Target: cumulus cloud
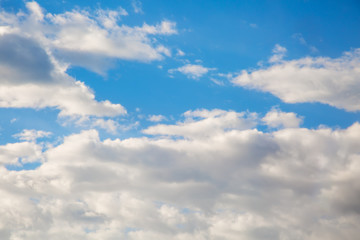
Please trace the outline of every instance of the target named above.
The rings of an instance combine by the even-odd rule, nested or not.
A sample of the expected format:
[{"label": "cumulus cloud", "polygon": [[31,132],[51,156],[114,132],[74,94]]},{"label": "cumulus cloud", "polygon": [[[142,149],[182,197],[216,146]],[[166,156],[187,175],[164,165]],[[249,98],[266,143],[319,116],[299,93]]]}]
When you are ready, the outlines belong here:
[{"label": "cumulus cloud", "polygon": [[119,25],[120,17],[128,14],[124,9],[120,8],[116,10],[107,10],[99,9],[93,12],[82,10],[75,10],[57,14],[48,13],[35,2],[29,2],[25,4],[29,13],[14,14],[5,12],[0,13],[0,22],[2,26],[0,32],[16,32],[21,35],[34,38],[55,55],[59,59],[68,63],[85,67],[93,71],[103,74],[106,69],[109,68],[109,60],[114,59],[134,60],[145,62],[163,59],[166,55],[166,47],[157,43],[154,35],[169,35],[177,33],[176,27],[176,23],[165,20],[156,25],[149,25],[145,23],[142,27],[131,27],[124,24]]},{"label": "cumulus cloud", "polygon": [[282,60],[282,55],[285,51],[278,47],[281,51],[275,52],[275,57],[270,66],[252,71],[248,71],[244,70],[232,80],[235,85],[263,91],[269,92],[278,97],[282,100],[287,103],[319,102],[350,111],[360,111],[360,97],[358,93],[360,92],[360,49],[356,49],[344,53],[340,58],[316,57],[308,57],[292,60]]},{"label": "cumulus cloud", "polygon": [[60,110],[60,116],[85,116],[89,115],[102,116],[114,116],[126,113],[124,107],[119,104],[113,104],[108,101],[104,101],[100,102],[96,101],[93,92],[83,82],[77,81],[65,73],[65,69],[34,40],[15,34],[5,34],[0,36],[0,67],[1,71],[0,76],[0,107],[11,108],[37,108],[53,107]]},{"label": "cumulus cloud", "polygon": [[[39,168],[29,171],[11,171],[0,167],[1,198],[0,203],[0,235],[5,239],[58,239],[62,238],[81,239],[198,239],[306,239],[318,240],[323,239],[333,240],[338,239],[352,240],[358,236],[360,220],[358,211],[360,191],[356,184],[359,180],[360,167],[359,163],[360,123],[355,123],[347,129],[326,129],[286,128],[265,133],[237,122],[236,118],[246,120],[246,114],[219,110],[198,110],[185,112],[184,116],[193,123],[162,126],[164,133],[188,136],[190,124],[196,124],[198,128],[208,131],[215,125],[220,130],[199,134],[191,134],[192,138],[145,137],[101,140],[97,131],[91,130],[65,137],[62,143],[45,151],[43,155],[45,159]],[[15,157],[32,154],[17,147],[6,145],[0,147],[2,155],[10,156],[4,162],[13,162]],[[225,124],[214,124],[220,117]]]},{"label": "cumulus cloud", "polygon": [[23,141],[25,142],[9,143],[5,145],[0,145],[0,164],[2,165],[7,164],[16,165],[20,165],[24,163],[35,162],[41,161],[42,159],[42,147],[33,142]]},{"label": "cumulus cloud", "polygon": [[104,129],[110,133],[114,133],[113,134],[117,133],[118,129],[120,128],[120,124],[117,122],[111,119],[106,119],[108,120],[103,119],[99,118],[101,119],[97,119],[92,122],[92,127],[99,127],[103,129]]},{"label": "cumulus cloud", "polygon": [[[65,41],[69,41],[78,50],[82,50],[74,45],[79,44],[88,49],[83,50],[89,52],[98,50],[90,47],[91,43],[80,40],[86,38],[78,28],[84,31],[91,29],[95,31],[106,32],[105,28],[115,28],[119,25],[114,26],[116,19],[121,15],[126,15],[124,11],[113,12],[98,10],[99,24],[94,26],[96,20],[91,19],[83,12],[69,12],[57,15],[45,14],[43,9],[35,2],[27,2],[29,13],[15,14],[4,12],[0,12],[0,21],[3,26],[0,36],[0,107],[7,108],[34,108],[38,109],[49,107],[58,109],[62,117],[109,116],[115,116],[127,113],[125,108],[119,104],[114,104],[108,101],[96,101],[93,91],[82,82],[70,77],[66,72],[69,64],[61,61],[55,55],[63,50],[55,46],[60,43],[62,48],[69,46]],[[81,35],[65,33],[70,29]],[[105,29],[100,30],[100,21]],[[71,24],[69,20],[74,20]]]},{"label": "cumulus cloud", "polygon": [[216,69],[214,68],[208,68],[201,65],[195,64],[187,64],[183,66],[175,69],[171,69],[170,68],[169,73],[179,72],[187,76],[188,78],[197,79],[208,73],[209,71],[214,70]]},{"label": "cumulus cloud", "polygon": [[302,122],[302,118],[298,117],[295,113],[291,112],[283,112],[276,108],[274,108],[266,114],[262,119],[263,122],[268,126],[274,128],[282,127],[289,128],[299,127]]}]

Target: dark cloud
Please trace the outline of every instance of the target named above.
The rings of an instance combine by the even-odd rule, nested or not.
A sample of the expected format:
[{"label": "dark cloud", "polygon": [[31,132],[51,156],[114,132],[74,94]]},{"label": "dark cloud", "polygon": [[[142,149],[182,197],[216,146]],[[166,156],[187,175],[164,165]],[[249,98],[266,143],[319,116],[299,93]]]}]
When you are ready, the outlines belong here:
[{"label": "dark cloud", "polygon": [[8,34],[0,36],[0,67],[2,70],[0,74],[0,82],[22,83],[33,82],[51,82],[52,80],[51,73],[54,68],[46,51],[34,40],[13,34]]}]

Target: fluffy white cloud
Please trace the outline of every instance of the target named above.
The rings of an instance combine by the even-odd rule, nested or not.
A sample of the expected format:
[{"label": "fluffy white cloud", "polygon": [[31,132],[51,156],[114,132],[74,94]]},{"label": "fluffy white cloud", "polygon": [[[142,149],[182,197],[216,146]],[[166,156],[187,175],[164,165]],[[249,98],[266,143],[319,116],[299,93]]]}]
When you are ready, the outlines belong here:
[{"label": "fluffy white cloud", "polygon": [[[127,113],[124,107],[119,104],[113,104],[108,101],[97,102],[93,93],[83,82],[77,81],[68,75],[66,73],[67,66],[61,63],[54,57],[51,49],[57,40],[47,38],[48,29],[54,30],[54,25],[49,25],[49,23],[45,23],[46,19],[52,19],[56,17],[51,15],[44,16],[43,11],[36,2],[30,2],[26,4],[30,12],[30,15],[22,14],[15,15],[4,12],[0,13],[0,22],[5,25],[0,35],[0,107],[11,108],[38,108],[52,107],[60,110],[60,116],[82,117],[91,115],[100,116],[115,116]],[[111,12],[109,16],[114,17]]]},{"label": "fluffy white cloud", "polygon": [[33,142],[29,142],[25,141],[26,142],[10,143],[9,143],[5,145],[0,145],[0,163],[3,164],[21,165],[23,163],[35,162],[43,160],[42,159],[42,147]]},{"label": "fluffy white cloud", "polygon": [[114,134],[117,133],[118,129],[120,128],[120,124],[117,122],[111,119],[106,119],[108,120],[103,119],[99,118],[101,119],[97,119],[92,122],[92,127],[99,127],[106,130],[107,131]]},{"label": "fluffy white cloud", "polygon": [[26,3],[29,13],[13,14],[5,12],[0,13],[0,22],[2,26],[0,32],[16,32],[24,36],[30,37],[41,43],[47,50],[52,52],[56,57],[73,65],[79,65],[99,73],[103,73],[109,66],[109,59],[117,59],[134,60],[146,62],[154,60],[161,60],[164,56],[169,56],[170,50],[155,41],[154,35],[169,35],[177,33],[176,27],[176,23],[165,20],[156,25],[149,25],[145,23],[142,27],[131,27],[124,24],[118,25],[121,16],[128,15],[124,9],[120,8],[116,10],[105,10],[99,9],[93,13],[83,10],[75,10],[57,14],[46,13],[35,1]]},{"label": "fluffy white cloud", "polygon": [[215,70],[215,68],[207,68],[201,65],[193,64],[187,64],[183,66],[176,69],[171,69],[170,68],[169,73],[179,72],[187,76],[188,78],[197,79],[208,73],[211,70]]},{"label": "fluffy white cloud", "polygon": [[299,127],[303,120],[294,113],[290,112],[283,112],[276,108],[274,108],[266,114],[262,119],[265,123],[267,125],[274,128],[281,127],[289,128],[296,127],[294,128]]},{"label": "fluffy white cloud", "polygon": [[[60,145],[48,149],[44,154],[45,160],[39,168],[29,171],[10,171],[0,167],[1,198],[0,203],[0,236],[4,239],[115,239],[230,239],[292,239],[333,240],[338,239],[353,240],[358,236],[360,223],[358,198],[360,191],[356,184],[360,179],[359,151],[360,145],[360,123],[355,123],[347,129],[325,129],[311,130],[303,128],[287,128],[267,133],[251,128],[239,127],[236,118],[247,120],[245,114],[218,110],[198,110],[184,113],[193,123],[179,123],[176,135],[188,136],[188,126],[195,124],[206,132],[220,119],[226,123],[217,125],[220,130],[183,139],[163,137],[149,138],[107,139],[101,140],[95,129],[66,137]],[[6,145],[0,149],[14,149],[11,156],[32,155]],[[174,126],[157,125],[170,135],[174,134]]]},{"label": "fluffy white cloud", "polygon": [[[102,117],[107,116],[111,117],[127,113],[124,107],[119,104],[114,104],[106,100],[100,102],[95,100],[95,95],[83,82],[77,81],[65,73],[69,65],[85,66],[94,71],[101,73],[110,66],[106,59],[116,58],[129,60],[148,61],[162,59],[164,55],[171,56],[170,50],[160,44],[154,42],[148,35],[168,35],[176,33],[175,22],[163,21],[159,25],[152,26],[145,24],[141,27],[131,27],[124,25],[118,25],[121,16],[127,15],[126,11],[121,8],[115,10],[97,10],[94,14],[81,10],[76,10],[59,14],[46,13],[36,2],[26,2],[28,13],[21,12],[17,14],[5,12],[0,12],[0,75],[0,107],[7,108],[41,108],[50,107],[60,109],[60,116],[80,117],[95,116]],[[93,124],[100,127],[106,127],[109,131],[114,131],[115,126],[114,122],[100,120]]]},{"label": "fluffy white cloud", "polygon": [[356,111],[360,110],[360,98],[359,94],[360,90],[360,49],[356,49],[345,53],[342,57],[331,59],[333,58],[319,57],[315,58],[309,57],[293,60],[281,60],[285,51],[277,47],[279,51],[274,55],[273,64],[268,67],[248,72],[244,70],[238,76],[233,79],[234,84],[240,86],[270,92],[285,102],[289,103],[318,102],[326,104],[349,111]]}]

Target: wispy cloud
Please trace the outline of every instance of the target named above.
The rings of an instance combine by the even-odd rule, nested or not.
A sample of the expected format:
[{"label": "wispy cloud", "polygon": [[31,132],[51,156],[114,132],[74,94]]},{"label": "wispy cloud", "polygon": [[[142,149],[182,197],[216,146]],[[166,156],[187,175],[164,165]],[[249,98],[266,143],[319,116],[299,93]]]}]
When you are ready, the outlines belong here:
[{"label": "wispy cloud", "polygon": [[167,118],[165,116],[161,115],[149,115],[148,118],[149,121],[154,122],[159,122],[167,120]]},{"label": "wispy cloud", "polygon": [[315,46],[308,44],[308,43],[305,39],[301,33],[296,33],[291,36],[298,41],[299,41],[299,43],[309,48],[309,50],[313,53],[317,53],[318,51],[318,50]]},{"label": "wispy cloud", "polygon": [[208,68],[203,66],[199,64],[187,64],[183,66],[175,69],[170,69],[168,72],[172,74],[172,73],[179,72],[185,75],[189,78],[196,79],[198,79],[208,73],[209,71],[216,70],[216,68]]},{"label": "wispy cloud", "polygon": [[142,2],[139,0],[132,0],[131,2],[133,9],[135,13],[141,14],[143,13],[142,6]]}]

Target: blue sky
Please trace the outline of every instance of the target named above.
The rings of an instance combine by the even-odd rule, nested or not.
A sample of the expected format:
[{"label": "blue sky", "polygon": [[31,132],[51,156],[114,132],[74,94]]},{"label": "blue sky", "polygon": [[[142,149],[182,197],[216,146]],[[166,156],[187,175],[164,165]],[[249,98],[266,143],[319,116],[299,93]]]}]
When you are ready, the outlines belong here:
[{"label": "blue sky", "polygon": [[[241,111],[249,110],[264,114],[275,105],[286,111],[293,111],[304,117],[304,126],[315,128],[321,123],[332,127],[347,127],[359,118],[359,113],[342,111],[322,104],[305,103],[297,104],[286,104],[277,98],[267,93],[234,87],[227,79],[221,78],[217,74],[235,74],[245,69],[257,69],[259,61],[267,62],[276,43],[288,49],[285,59],[289,60],[308,56],[337,58],[344,52],[359,47],[360,35],[357,30],[360,19],[359,6],[355,1],[336,2],[322,1],[258,1],[246,2],[224,1],[175,1],[170,4],[166,1],[159,1],[155,4],[145,1],[141,2],[142,13],[134,14],[131,1],[116,2],[112,1],[76,1],[66,2],[40,1],[38,2],[48,13],[60,13],[83,8],[90,11],[95,11],[100,8],[109,9],[123,8],[129,12],[128,16],[122,17],[118,24],[125,24],[131,26],[141,25],[145,22],[149,24],[155,24],[165,19],[176,22],[178,34],[162,37],[158,40],[170,48],[174,55],[178,49],[184,52],[186,56],[174,56],[163,59],[149,62],[129,61],[121,59],[111,59],[111,66],[101,75],[96,74],[91,70],[76,66],[70,66],[67,72],[92,88],[96,94],[96,98],[122,104],[130,113],[136,115],[135,109],[140,108],[143,114],[160,114],[177,118],[182,113],[190,109],[207,108],[205,109],[217,108]],[[34,111],[34,114],[26,115],[20,111],[13,114],[14,109],[2,109],[2,125],[5,132],[2,133],[2,141],[8,141],[9,135],[14,134],[21,126],[14,127],[8,122],[14,118],[19,119],[26,128],[39,128],[39,118],[46,123],[48,130],[58,128],[59,123],[53,120],[57,113],[48,109]],[[168,70],[182,66],[186,62],[196,65],[196,61],[201,61],[200,65],[215,69],[195,81],[180,73],[175,73],[171,79]],[[27,11],[23,1],[2,1],[3,9],[12,12]],[[209,79],[212,78],[222,82],[226,86],[219,86]],[[52,114],[51,121],[46,121]],[[58,131],[68,131],[66,128]],[[29,126],[29,121],[34,124]]]},{"label": "blue sky", "polygon": [[[359,233],[355,226],[359,223],[358,203],[354,202],[360,191],[353,185],[357,180],[356,173],[360,173],[358,145],[360,134],[360,5],[358,1],[179,1],[148,1],[144,0],[104,1],[43,1],[1,0],[0,5],[0,165],[2,191],[6,199],[17,199],[14,206],[3,204],[0,210],[4,214],[0,234],[5,239],[119,239],[236,239],[236,235],[248,239],[351,239]],[[39,221],[26,226],[30,212],[36,212]],[[9,215],[11,211],[19,212],[17,224],[12,224]],[[140,216],[150,214],[149,219],[140,221],[128,211]],[[105,204],[118,210],[117,214],[112,214]],[[304,214],[297,213],[298,206],[305,207]],[[285,218],[294,220],[294,225],[283,222]],[[67,237],[53,229],[70,232]],[[96,204],[96,194],[102,197],[100,203]],[[350,227],[346,228],[341,225],[342,218]],[[295,199],[300,199],[297,206],[290,204]],[[122,200],[129,209],[118,206]],[[27,211],[20,211],[20,205],[26,205]],[[53,224],[45,223],[48,216]],[[344,187],[345,182],[353,187]]]}]

